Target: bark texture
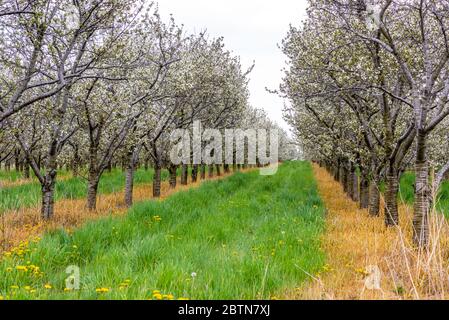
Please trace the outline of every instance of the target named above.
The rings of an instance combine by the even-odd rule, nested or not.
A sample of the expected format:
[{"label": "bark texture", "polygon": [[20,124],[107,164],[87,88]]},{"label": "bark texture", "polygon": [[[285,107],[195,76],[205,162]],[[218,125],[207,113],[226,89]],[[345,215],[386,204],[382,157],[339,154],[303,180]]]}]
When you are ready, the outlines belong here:
[{"label": "bark texture", "polygon": [[376,181],[372,181],[370,182],[369,191],[369,212],[370,216],[379,216],[380,202],[380,193],[377,182]]},{"label": "bark texture", "polygon": [[385,225],[389,227],[398,225],[399,221],[398,206],[398,202],[397,200],[399,188],[399,181],[397,173],[389,173],[386,178],[385,202]]},{"label": "bark texture", "polygon": [[361,209],[365,209],[369,207],[369,181],[366,175],[367,174],[362,173],[360,181],[360,207]]}]

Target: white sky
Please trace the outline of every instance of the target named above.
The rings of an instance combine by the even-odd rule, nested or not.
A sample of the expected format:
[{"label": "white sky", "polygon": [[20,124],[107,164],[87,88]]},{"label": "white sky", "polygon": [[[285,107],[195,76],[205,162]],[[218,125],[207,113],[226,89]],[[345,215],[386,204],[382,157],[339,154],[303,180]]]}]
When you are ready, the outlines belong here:
[{"label": "white sky", "polygon": [[288,125],[282,119],[283,100],[265,90],[265,86],[271,89],[277,89],[282,77],[281,69],[285,66],[285,59],[281,51],[277,46],[285,36],[288,30],[289,24],[298,26],[304,17],[307,4],[307,0],[167,0],[158,0],[161,15],[165,17],[172,13],[177,23],[184,24],[186,31],[195,32],[206,30],[211,38],[220,36],[224,37],[226,48],[230,50],[236,55],[240,56],[244,68],[249,67],[255,60],[255,67],[250,76],[251,80],[249,85],[250,93],[250,104],[256,107],[265,109],[271,119],[275,121],[285,129],[289,129]]}]

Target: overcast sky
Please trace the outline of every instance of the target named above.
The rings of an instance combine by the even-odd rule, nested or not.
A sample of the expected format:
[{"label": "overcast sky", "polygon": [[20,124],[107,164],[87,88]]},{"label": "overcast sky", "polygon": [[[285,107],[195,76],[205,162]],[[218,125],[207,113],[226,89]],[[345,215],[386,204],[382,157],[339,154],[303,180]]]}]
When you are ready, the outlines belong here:
[{"label": "overcast sky", "polygon": [[305,14],[307,0],[166,0],[158,0],[159,8],[162,15],[166,17],[171,13],[179,24],[184,24],[186,31],[201,31],[206,29],[210,37],[223,36],[227,48],[240,57],[244,67],[248,67],[255,61],[255,68],[251,74],[250,89],[250,103],[255,107],[265,109],[271,119],[279,123],[283,128],[288,129],[287,125],[282,119],[283,100],[272,94],[266,92],[265,87],[272,89],[277,89],[283,74],[281,70],[284,66],[285,58],[277,46],[287,33],[289,24],[299,25]]}]

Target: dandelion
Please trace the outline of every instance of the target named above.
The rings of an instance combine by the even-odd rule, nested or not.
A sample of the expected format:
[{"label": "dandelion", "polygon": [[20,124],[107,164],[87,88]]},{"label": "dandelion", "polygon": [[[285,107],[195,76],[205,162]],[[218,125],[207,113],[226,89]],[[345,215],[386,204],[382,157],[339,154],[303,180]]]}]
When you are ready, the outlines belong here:
[{"label": "dandelion", "polygon": [[19,286],[17,285],[11,285],[10,288],[14,290],[19,289]]},{"label": "dandelion", "polygon": [[35,243],[37,243],[42,239],[40,237],[36,237],[31,240]]},{"label": "dandelion", "polygon": [[162,295],[159,293],[155,293],[157,294],[153,294],[153,298],[157,300],[162,300]]},{"label": "dandelion", "polygon": [[171,294],[168,294],[167,297],[168,300],[173,300],[174,298],[175,297]]},{"label": "dandelion", "polygon": [[153,220],[157,222],[161,221],[161,217],[158,215],[154,216],[153,215]]},{"label": "dandelion", "polygon": [[119,289],[122,289],[120,290],[127,288],[130,284],[131,280],[127,279],[125,281],[119,284]]},{"label": "dandelion", "polygon": [[179,298],[177,299],[179,300],[189,300],[189,298],[181,297]]},{"label": "dandelion", "polygon": [[6,272],[11,272],[13,269],[11,267],[7,267],[9,268],[6,268]]},{"label": "dandelion", "polygon": [[30,291],[31,289],[31,287],[30,286],[26,286],[23,288],[27,291]]},{"label": "dandelion", "polygon": [[194,278],[198,275],[197,274],[196,272],[192,272],[191,275],[192,278]]},{"label": "dandelion", "polygon": [[355,272],[360,274],[364,276],[365,276],[369,275],[369,271],[368,273],[364,268],[357,268],[359,269],[355,269]]},{"label": "dandelion", "polygon": [[109,292],[109,288],[97,288],[95,291],[98,293],[105,293]]},{"label": "dandelion", "polygon": [[64,288],[64,292],[69,292],[73,290],[72,288],[66,288],[68,287]]},{"label": "dandelion", "polygon": [[16,265],[16,270],[21,271],[27,272],[28,270],[29,269],[25,266],[19,266],[21,265],[17,266]]},{"label": "dandelion", "polygon": [[47,289],[52,289],[52,286],[51,285],[47,283],[47,284],[44,285],[44,288]]}]

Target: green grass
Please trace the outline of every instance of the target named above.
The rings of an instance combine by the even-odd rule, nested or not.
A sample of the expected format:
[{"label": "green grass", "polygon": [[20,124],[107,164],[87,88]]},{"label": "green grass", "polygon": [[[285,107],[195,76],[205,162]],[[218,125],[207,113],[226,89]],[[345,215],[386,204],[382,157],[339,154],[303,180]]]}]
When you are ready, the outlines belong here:
[{"label": "green grass", "polygon": [[14,182],[18,180],[23,178],[23,174],[22,173],[15,170],[7,171],[0,170],[0,181],[5,181]]},{"label": "green grass", "polygon": [[[21,179],[25,179],[23,172],[12,170],[8,171],[0,170],[0,181],[15,182]],[[58,172],[58,177],[65,177],[71,175],[71,172],[65,169],[59,169]],[[31,169],[30,170],[30,182],[33,181],[37,182],[37,179],[33,173]]]},{"label": "green grass", "polygon": [[[405,203],[413,205],[414,201],[414,192],[415,174],[412,172],[407,172],[402,175],[400,183],[400,197]],[[447,216],[449,216],[449,181],[445,181],[442,186],[438,196],[437,209],[444,213]]]},{"label": "green grass", "polygon": [[[41,194],[40,185],[36,180],[22,185],[0,189],[0,212],[8,210],[39,205],[41,198]],[[87,196],[87,180],[80,177],[71,177],[67,179],[57,181],[55,195],[56,199],[79,199]],[[125,180],[125,174],[119,169],[115,169],[110,172],[105,172],[100,181],[98,193],[103,194],[107,194],[119,191],[124,188]],[[135,184],[152,183],[154,170],[137,169],[135,175]],[[165,180],[168,176],[168,172],[164,169],[161,176]],[[13,175],[11,171],[10,175]]]},{"label": "green grass", "polygon": [[[326,257],[320,249],[319,237],[324,227],[324,207],[318,195],[310,164],[303,162],[284,163],[274,176],[260,176],[258,172],[238,173],[226,179],[204,183],[198,188],[175,194],[163,202],[149,201],[137,203],[125,217],[108,218],[88,223],[70,235],[62,230],[47,234],[38,244],[31,244],[29,249],[21,256],[15,254],[0,261],[0,295],[17,299],[151,299],[153,290],[194,299],[243,299],[266,298],[284,294],[286,289],[293,289],[308,278],[305,271],[314,275],[322,266]],[[64,292],[66,274],[65,270],[68,265],[79,265],[81,276],[81,290]],[[38,277],[16,269],[17,265],[26,265],[27,261],[39,267],[44,275]],[[131,284],[122,290],[118,287],[128,278]],[[95,288],[110,288],[108,293],[97,293]],[[43,289],[46,283],[52,284],[52,289]],[[37,291],[30,294],[28,286]],[[10,287],[19,285],[19,290]]]}]

